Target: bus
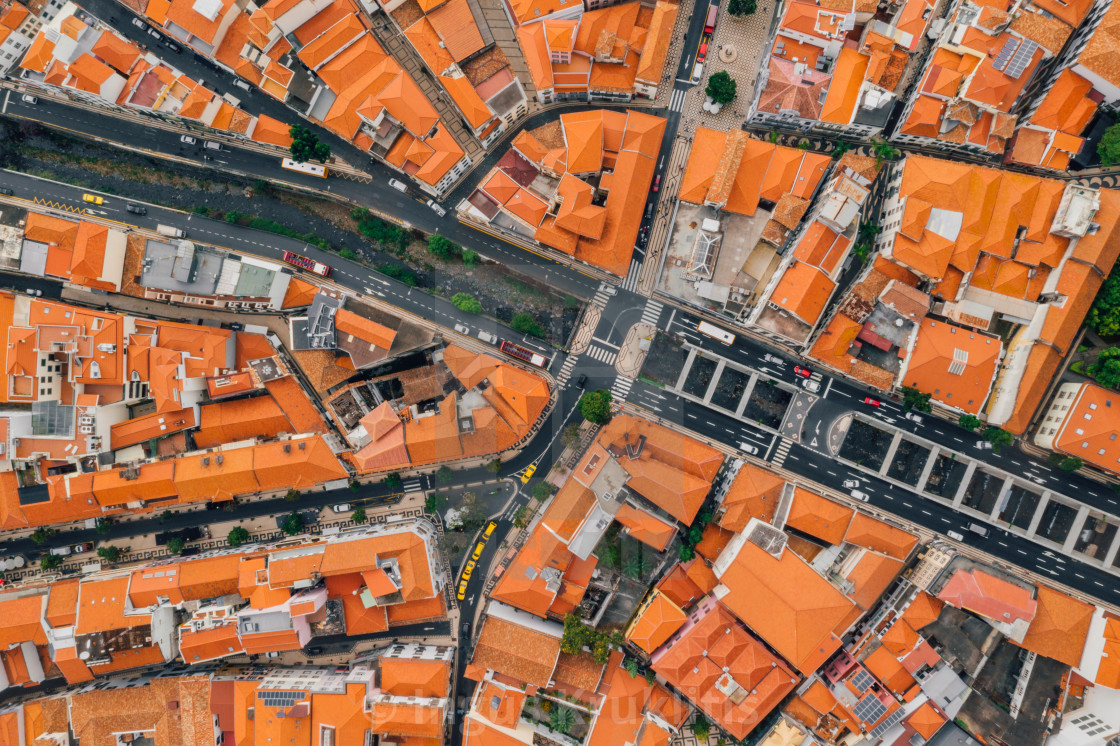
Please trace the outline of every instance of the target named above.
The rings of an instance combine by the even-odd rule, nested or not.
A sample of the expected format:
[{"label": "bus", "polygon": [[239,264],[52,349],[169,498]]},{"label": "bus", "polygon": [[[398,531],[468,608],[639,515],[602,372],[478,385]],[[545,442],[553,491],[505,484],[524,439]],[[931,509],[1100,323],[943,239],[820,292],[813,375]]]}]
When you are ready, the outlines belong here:
[{"label": "bus", "polygon": [[303,163],[297,162],[289,158],[282,158],[281,167],[288,170],[318,177],[326,179],[329,171],[325,166],[305,162]]},{"label": "bus", "polygon": [[538,367],[547,369],[551,360],[540,354],[516,344],[502,339],[499,345],[500,350],[531,364]]},{"label": "bus", "polygon": [[699,321],[696,331],[718,340],[727,345],[733,344],[736,338],[734,335],[726,331],[721,328],[703,321]]},{"label": "bus", "polygon": [[283,261],[295,266],[315,273],[325,278],[330,276],[332,269],[330,266],[317,262],[309,258],[294,253],[289,251],[284,251],[282,257]]}]

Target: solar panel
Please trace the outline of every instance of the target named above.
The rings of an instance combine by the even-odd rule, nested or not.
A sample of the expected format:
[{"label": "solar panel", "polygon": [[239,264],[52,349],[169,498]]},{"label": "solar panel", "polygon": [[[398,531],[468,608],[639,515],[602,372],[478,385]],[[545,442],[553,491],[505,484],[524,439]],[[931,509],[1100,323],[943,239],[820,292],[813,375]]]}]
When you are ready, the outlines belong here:
[{"label": "solar panel", "polygon": [[874,728],[871,735],[876,738],[881,737],[886,731],[897,723],[904,715],[904,711],[900,708],[899,708],[878,726]]},{"label": "solar panel", "polygon": [[873,723],[883,716],[886,712],[886,707],[873,695],[868,695],[857,704],[853,712],[859,720],[865,723]]},{"label": "solar panel", "polygon": [[1012,37],[1007,39],[997,56],[992,66],[998,70],[1004,70],[1020,43],[1019,39]]},{"label": "solar panel", "polygon": [[852,678],[852,685],[861,693],[866,691],[873,681],[872,676],[867,671],[861,670]]},{"label": "solar panel", "polygon": [[289,708],[295,705],[296,702],[306,698],[307,694],[305,691],[257,691],[257,699],[266,706],[274,708]]},{"label": "solar panel", "polygon": [[1026,40],[1021,44],[1008,64],[1005,73],[1010,76],[1017,79],[1021,76],[1030,62],[1039,46],[1036,42]]}]

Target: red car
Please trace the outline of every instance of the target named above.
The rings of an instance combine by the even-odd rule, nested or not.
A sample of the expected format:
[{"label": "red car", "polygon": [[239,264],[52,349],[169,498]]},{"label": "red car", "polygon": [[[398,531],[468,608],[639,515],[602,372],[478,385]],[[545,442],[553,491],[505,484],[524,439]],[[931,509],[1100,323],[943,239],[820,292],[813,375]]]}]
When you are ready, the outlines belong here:
[{"label": "red car", "polygon": [[866,397],[863,399],[863,403],[875,407],[880,407],[880,401],[870,397]]},{"label": "red car", "polygon": [[702,63],[705,61],[708,47],[707,42],[700,44],[696,60],[698,63]]},{"label": "red car", "polygon": [[795,366],[794,370],[795,374],[805,378],[809,378],[812,374],[810,370],[801,366]]},{"label": "red car", "polygon": [[91,551],[93,547],[92,543],[87,542],[87,543],[76,544],[73,548],[73,553],[82,553]]},{"label": "red car", "polygon": [[659,191],[659,187],[661,179],[661,175],[657,175],[653,184],[651,191],[655,193]]}]

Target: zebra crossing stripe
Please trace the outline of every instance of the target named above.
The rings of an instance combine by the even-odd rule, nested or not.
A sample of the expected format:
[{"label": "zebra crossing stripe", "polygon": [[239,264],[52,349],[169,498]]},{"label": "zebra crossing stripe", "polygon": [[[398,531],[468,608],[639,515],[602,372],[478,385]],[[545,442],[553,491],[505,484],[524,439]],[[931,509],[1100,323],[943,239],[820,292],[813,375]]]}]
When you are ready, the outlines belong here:
[{"label": "zebra crossing stripe", "polygon": [[596,360],[612,366],[615,361],[617,354],[593,345],[587,351],[589,356]]}]

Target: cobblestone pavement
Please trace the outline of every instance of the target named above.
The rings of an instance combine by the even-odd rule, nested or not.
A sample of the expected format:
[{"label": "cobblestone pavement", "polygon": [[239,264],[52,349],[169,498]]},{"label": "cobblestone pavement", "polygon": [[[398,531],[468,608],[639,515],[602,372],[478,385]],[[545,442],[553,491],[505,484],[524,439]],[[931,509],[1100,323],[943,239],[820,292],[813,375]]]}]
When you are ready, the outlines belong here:
[{"label": "cobblestone pavement", "polygon": [[671,42],[668,50],[662,84],[658,90],[658,95],[654,102],[655,108],[668,108],[673,94],[675,80],[683,50],[684,43],[691,17],[697,0],[681,0]]},{"label": "cobblestone pavement", "polygon": [[[709,46],[703,77],[699,84],[690,91],[683,109],[682,131],[691,133],[697,124],[724,132],[742,125],[754,94],[754,84],[759,74],[762,59],[767,50],[766,46],[773,10],[766,6],[748,17],[736,17],[723,10],[720,15],[712,41]],[[704,90],[711,75],[725,69],[737,83],[737,96],[731,103],[723,107],[718,115],[700,109],[705,99]],[[736,53],[735,59],[727,64],[720,59],[720,49],[727,44],[733,45]]]}]

